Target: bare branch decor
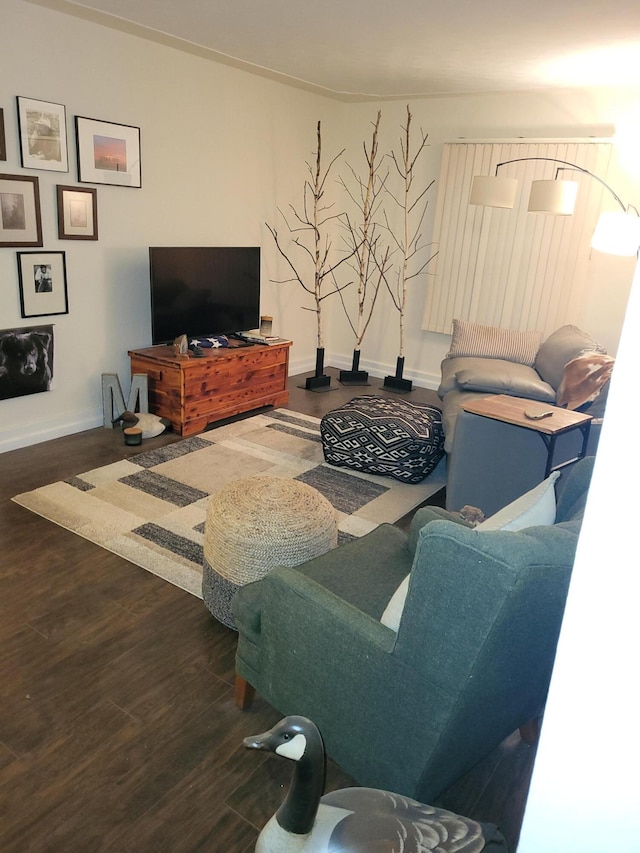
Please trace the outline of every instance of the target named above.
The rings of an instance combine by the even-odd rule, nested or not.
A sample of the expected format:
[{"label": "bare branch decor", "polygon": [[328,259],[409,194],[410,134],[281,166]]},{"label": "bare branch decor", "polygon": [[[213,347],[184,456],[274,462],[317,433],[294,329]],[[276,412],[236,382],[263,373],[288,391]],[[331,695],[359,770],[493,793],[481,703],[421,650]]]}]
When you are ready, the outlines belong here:
[{"label": "bare branch decor", "polygon": [[359,221],[355,224],[347,214],[344,218],[347,245],[352,258],[349,264],[354,267],[357,277],[357,312],[354,321],[350,316],[343,298],[342,303],[348,321],[354,334],[354,347],[351,370],[340,372],[340,381],[344,384],[368,384],[368,373],[359,369],[361,345],[370,323],[381,286],[389,269],[391,248],[383,243],[377,218],[380,212],[381,196],[389,174],[381,174],[382,161],[379,155],[378,137],[382,113],[379,109],[374,123],[370,149],[362,144],[367,165],[366,179],[361,178],[353,167],[349,167],[356,189],[351,189],[343,179],[341,184],[359,212]]},{"label": "bare branch decor", "polygon": [[405,319],[409,281],[422,274],[437,253],[431,251],[416,270],[410,271],[411,265],[417,255],[429,247],[422,243],[422,228],[428,205],[425,196],[436,181],[432,180],[416,196],[413,190],[416,163],[427,146],[427,136],[421,130],[421,139],[415,154],[411,153],[411,125],[412,115],[407,104],[407,119],[400,142],[400,152],[392,151],[390,155],[396,171],[401,181],[401,193],[397,196],[387,188],[388,193],[402,212],[402,231],[398,235],[393,229],[385,212],[386,227],[397,250],[400,261],[396,271],[394,288],[390,285],[387,276],[385,282],[398,315],[399,325],[399,348],[395,376],[386,376],[383,386],[391,390],[404,392],[412,390],[412,382],[403,378],[405,334]]},{"label": "bare branch decor", "polygon": [[333,255],[333,248],[327,226],[343,217],[343,213],[332,212],[333,204],[325,203],[325,194],[327,181],[335,162],[344,154],[344,149],[333,157],[325,169],[322,165],[321,121],[317,122],[317,147],[314,165],[307,163],[309,177],[304,183],[302,209],[297,209],[291,204],[289,218],[279,209],[281,215],[293,239],[291,246],[285,246],[277,229],[267,223],[267,227],[272,235],[279,253],[283,257],[292,273],[291,277],[276,283],[296,282],[313,298],[313,308],[307,309],[315,312],[317,343],[315,375],[306,380],[306,390],[326,390],[330,384],[330,377],[324,374],[324,350],[322,316],[322,303],[328,296],[345,289],[351,282],[336,287],[331,292],[325,292],[325,278],[333,279],[338,268],[346,262],[353,253],[344,255],[336,260]]}]

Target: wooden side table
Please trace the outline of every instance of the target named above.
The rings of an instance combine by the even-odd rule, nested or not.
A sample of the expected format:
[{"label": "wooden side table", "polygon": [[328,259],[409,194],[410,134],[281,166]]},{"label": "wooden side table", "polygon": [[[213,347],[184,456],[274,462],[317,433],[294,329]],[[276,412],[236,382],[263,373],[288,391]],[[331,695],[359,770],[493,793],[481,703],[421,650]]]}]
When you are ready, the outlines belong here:
[{"label": "wooden side table", "polygon": [[[543,402],[505,395],[490,395],[477,400],[465,403],[461,406],[467,412],[532,430],[539,434],[547,449],[547,459],[544,477],[546,479],[552,471],[558,470],[577,461],[585,456],[587,447],[592,416],[558,407]],[[582,445],[578,455],[557,465],[553,464],[555,446],[558,436],[578,429],[582,434]],[[525,411],[530,413],[537,412],[553,412],[550,416],[537,420],[526,417]]]}]

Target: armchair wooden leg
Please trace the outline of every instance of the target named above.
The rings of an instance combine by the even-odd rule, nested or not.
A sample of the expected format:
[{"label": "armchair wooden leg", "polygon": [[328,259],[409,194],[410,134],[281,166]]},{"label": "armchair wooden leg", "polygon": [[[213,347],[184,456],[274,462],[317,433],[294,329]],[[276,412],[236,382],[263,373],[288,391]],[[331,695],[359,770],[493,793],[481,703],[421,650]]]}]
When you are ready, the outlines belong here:
[{"label": "armchair wooden leg", "polygon": [[537,745],[540,733],[541,719],[540,717],[536,717],[526,723],[519,728],[519,732],[522,740],[530,746]]},{"label": "armchair wooden leg", "polygon": [[235,703],[237,708],[244,710],[250,707],[253,701],[255,694],[255,688],[243,678],[236,673],[235,680]]}]

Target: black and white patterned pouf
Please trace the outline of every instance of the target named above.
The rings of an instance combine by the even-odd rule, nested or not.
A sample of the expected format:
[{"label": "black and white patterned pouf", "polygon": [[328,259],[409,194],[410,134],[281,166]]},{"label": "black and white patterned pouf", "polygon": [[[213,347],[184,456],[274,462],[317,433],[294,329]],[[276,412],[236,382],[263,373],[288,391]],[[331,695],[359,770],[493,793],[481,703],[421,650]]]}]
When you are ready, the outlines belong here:
[{"label": "black and white patterned pouf", "polygon": [[326,414],[321,421],[321,435],[325,461],[331,464],[369,473],[389,476],[406,483],[419,483],[433,470],[444,454],[444,437],[440,410],[434,406],[370,395],[365,395],[354,398],[345,405]]}]

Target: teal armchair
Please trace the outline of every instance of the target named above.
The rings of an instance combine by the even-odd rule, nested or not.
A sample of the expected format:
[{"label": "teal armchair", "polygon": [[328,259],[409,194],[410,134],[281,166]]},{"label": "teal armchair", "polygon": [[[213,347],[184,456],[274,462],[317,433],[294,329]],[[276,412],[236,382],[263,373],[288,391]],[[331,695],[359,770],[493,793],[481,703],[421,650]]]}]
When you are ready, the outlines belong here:
[{"label": "teal armchair", "polygon": [[[328,754],[361,785],[388,789],[429,803],[513,732],[541,714],[546,698],[593,462],[587,457],[558,479],[556,524],[517,531],[476,531],[446,511],[428,508],[417,511],[408,537],[393,525],[383,524],[371,533],[296,568],[277,568],[259,581],[239,589],[232,607],[239,633],[236,664],[238,705],[245,707],[254,688],[281,713],[311,717],[323,734]],[[409,572],[409,587],[397,633],[379,621],[393,593]]]}]

